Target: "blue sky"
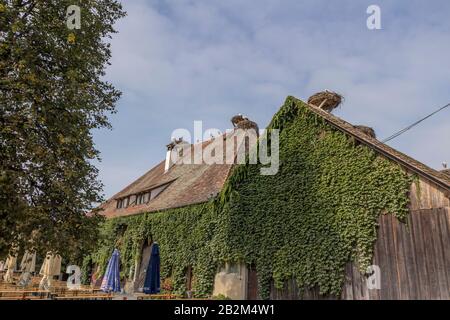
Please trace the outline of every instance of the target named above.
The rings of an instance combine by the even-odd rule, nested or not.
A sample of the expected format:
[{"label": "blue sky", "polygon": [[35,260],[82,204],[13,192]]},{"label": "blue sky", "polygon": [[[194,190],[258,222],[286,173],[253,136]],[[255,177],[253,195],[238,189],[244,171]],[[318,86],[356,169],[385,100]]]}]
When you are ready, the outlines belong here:
[{"label": "blue sky", "polygon": [[[111,116],[112,130],[94,131],[94,139],[103,159],[98,165],[106,197],[116,193],[165,157],[165,148],[174,129],[185,128],[193,132],[193,120],[202,120],[204,127],[224,130],[231,127],[230,117],[241,112],[264,128],[289,94],[305,100],[313,93],[327,88],[344,94],[345,103],[333,113],[352,123],[372,126],[381,140],[450,101],[450,1],[402,1],[264,0],[220,0],[186,1],[127,0],[122,3],[129,15],[116,24],[117,34],[113,35],[111,65],[107,71],[107,79],[124,93],[117,107],[118,113]],[[436,169],[441,169],[442,160],[450,163],[450,107],[419,126],[392,141],[390,145]],[[381,30],[367,30],[367,6],[375,4],[381,7]]]}]

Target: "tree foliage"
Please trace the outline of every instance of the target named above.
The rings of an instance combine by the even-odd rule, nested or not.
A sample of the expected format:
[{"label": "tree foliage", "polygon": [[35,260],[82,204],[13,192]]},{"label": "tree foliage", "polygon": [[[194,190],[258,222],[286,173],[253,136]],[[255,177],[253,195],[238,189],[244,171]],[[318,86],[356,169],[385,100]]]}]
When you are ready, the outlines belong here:
[{"label": "tree foliage", "polygon": [[[95,213],[88,217],[85,213],[92,208],[92,204],[102,201],[101,194],[102,184],[97,180],[98,171],[93,164],[93,160],[99,160],[99,153],[96,149],[92,137],[92,130],[109,126],[107,115],[115,111],[115,104],[121,93],[103,79],[111,54],[109,39],[114,32],[113,23],[124,15],[120,4],[114,0],[0,0],[0,224],[0,250],[5,251],[15,240],[23,248],[34,248],[41,252],[48,249],[57,250],[64,256],[76,258],[95,241],[97,224],[101,218]],[[81,9],[81,29],[69,30],[66,24],[66,10],[69,5],[78,5]]]}]

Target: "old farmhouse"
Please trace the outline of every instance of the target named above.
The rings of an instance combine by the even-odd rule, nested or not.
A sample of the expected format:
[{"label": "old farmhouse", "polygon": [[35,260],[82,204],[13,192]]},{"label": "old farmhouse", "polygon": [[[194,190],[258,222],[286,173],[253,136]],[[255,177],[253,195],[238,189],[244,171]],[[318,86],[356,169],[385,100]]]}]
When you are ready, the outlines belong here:
[{"label": "old farmhouse", "polygon": [[[225,296],[236,299],[450,299],[450,175],[437,171],[380,142],[369,128],[352,125],[320,107],[288,97],[269,125],[268,130],[280,129],[280,168],[276,175],[260,175],[259,165],[227,163],[223,164],[184,164],[182,158],[195,154],[195,146],[189,145],[185,154],[179,154],[179,161],[171,161],[171,152],[178,152],[174,142],[168,145],[166,158],[141,177],[118,193],[101,206],[102,214],[108,218],[101,231],[103,236],[97,252],[92,254],[93,262],[103,269],[114,247],[121,251],[121,268],[127,291],[141,290],[152,242],[158,242],[160,248],[162,289],[182,294],[191,293],[195,296]],[[205,147],[230,136],[226,134],[201,143]]]}]

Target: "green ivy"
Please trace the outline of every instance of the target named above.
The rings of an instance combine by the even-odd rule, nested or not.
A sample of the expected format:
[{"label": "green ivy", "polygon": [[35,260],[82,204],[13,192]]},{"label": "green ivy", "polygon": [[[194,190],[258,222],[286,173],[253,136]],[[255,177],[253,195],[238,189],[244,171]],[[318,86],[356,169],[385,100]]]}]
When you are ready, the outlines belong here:
[{"label": "green ivy", "polygon": [[107,220],[101,231],[103,239],[94,260],[104,266],[118,240],[124,269],[129,269],[137,258],[144,240],[150,237],[160,245],[162,278],[172,276],[175,290],[180,293],[185,291],[185,273],[187,266],[193,266],[194,282],[194,291],[197,296],[206,296],[212,293],[213,279],[218,265],[224,261],[241,261],[255,264],[258,272],[260,298],[268,298],[272,279],[279,289],[286,280],[294,278],[300,288],[319,287],[321,294],[339,295],[342,289],[345,264],[350,261],[355,261],[363,272],[371,264],[376,236],[377,221],[380,214],[389,213],[404,221],[408,211],[408,191],[412,180],[400,166],[383,158],[370,149],[328,125],[325,120],[312,112],[299,100],[289,97],[271,122],[268,129],[280,129],[280,170],[275,176],[260,176],[260,165],[237,165],[214,203],[208,203],[160,212]]},{"label": "green ivy", "polygon": [[186,270],[188,266],[192,266],[195,279],[194,288],[195,296],[207,296],[212,292],[213,280],[217,268],[211,257],[209,244],[214,226],[215,217],[212,202],[154,213],[149,213],[127,217],[122,217],[108,220],[101,226],[102,240],[98,250],[94,256],[94,260],[104,269],[115,246],[119,249],[121,256],[121,269],[124,276],[129,274],[130,268],[134,267],[136,259],[140,259],[140,253],[145,240],[150,239],[157,242],[160,247],[161,273],[162,278],[173,277],[175,293],[185,293]]}]

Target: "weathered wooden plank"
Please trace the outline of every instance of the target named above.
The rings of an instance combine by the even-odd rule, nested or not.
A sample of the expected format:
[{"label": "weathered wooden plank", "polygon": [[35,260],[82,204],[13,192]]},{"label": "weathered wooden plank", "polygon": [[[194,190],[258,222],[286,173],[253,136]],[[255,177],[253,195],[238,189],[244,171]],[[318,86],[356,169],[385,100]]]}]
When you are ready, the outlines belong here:
[{"label": "weathered wooden plank", "polygon": [[360,280],[358,276],[358,274],[359,273],[355,272],[356,267],[352,262],[351,266],[351,270],[353,282],[353,291],[354,299],[356,300],[360,300],[362,299],[361,286]]},{"label": "weathered wooden plank", "polygon": [[412,226],[414,234],[415,254],[417,263],[418,271],[418,276],[420,285],[419,292],[419,299],[430,299],[430,295],[429,290],[430,290],[429,283],[429,279],[426,261],[425,251],[424,246],[423,231],[421,225],[421,215],[419,211],[411,212],[412,222],[413,220]]},{"label": "weathered wooden plank", "polygon": [[388,266],[389,262],[387,258],[388,256],[388,252],[386,247],[385,226],[385,220],[383,215],[379,219],[378,236],[376,245],[377,247],[377,251],[381,253],[378,255],[379,262],[379,266],[381,273],[381,282],[380,299],[385,300],[390,299],[389,289],[390,283],[390,276],[388,272]]},{"label": "weathered wooden plank", "polygon": [[382,274],[386,276],[388,280],[386,284],[387,284],[387,299],[398,299],[398,278],[396,270],[396,262],[395,249],[393,241],[392,220],[392,214],[387,215],[383,216],[384,234],[385,241],[386,263],[385,267],[381,270]]},{"label": "weathered wooden plank", "polygon": [[425,196],[426,202],[424,208],[427,209],[433,208],[432,197],[433,191],[432,193],[431,187],[428,183],[424,185]]},{"label": "weathered wooden plank", "polygon": [[291,299],[297,300],[298,298],[297,285],[295,279],[292,279],[291,282]]},{"label": "weathered wooden plank", "polygon": [[[378,239],[374,247],[374,250],[373,265],[380,266],[380,247],[378,244]],[[371,300],[379,300],[380,298],[380,289],[369,289],[368,291],[369,295],[368,299]],[[379,276],[381,277],[384,275],[380,274]]]},{"label": "weathered wooden plank", "polygon": [[286,294],[285,299],[288,300],[293,300],[297,299],[295,290],[296,284],[294,279],[291,279],[287,281],[286,286]]},{"label": "weathered wooden plank", "polygon": [[434,244],[433,242],[433,238],[431,234],[432,230],[431,224],[434,217],[431,210],[422,210],[419,214],[423,237],[424,249],[424,256],[428,275],[429,285],[429,291],[430,299],[440,299],[440,293],[437,274],[436,259],[433,248]]},{"label": "weathered wooden plank", "polygon": [[410,287],[408,279],[405,258],[405,252],[404,248],[405,244],[405,224],[400,222],[397,218],[391,215],[391,219],[393,235],[393,240],[396,259],[396,267],[398,283],[398,298],[404,300],[408,299],[410,295],[409,291]]},{"label": "weathered wooden plank", "polygon": [[357,266],[355,266],[355,272],[357,272],[358,281],[360,282],[361,286],[361,291],[362,299],[364,300],[368,300],[369,298],[369,291],[367,285],[367,278],[362,274]]},{"label": "weathered wooden plank", "polygon": [[416,210],[420,208],[420,202],[419,200],[420,196],[418,193],[417,183],[413,182],[410,187],[409,196],[409,209],[412,210]]},{"label": "weathered wooden plank", "polygon": [[450,291],[449,280],[447,274],[448,272],[445,260],[445,251],[444,247],[450,245],[449,239],[448,238],[447,227],[445,224],[441,224],[441,216],[444,217],[446,216],[446,210],[443,208],[439,209],[435,209],[433,214],[434,216],[432,220],[432,234],[434,246],[434,251],[436,259],[437,273],[438,283],[440,290],[440,299],[446,300],[450,299]]},{"label": "weathered wooden plank", "polygon": [[448,285],[448,288],[450,288],[450,207],[446,208],[444,208],[445,214],[441,215],[440,217],[439,224],[441,231],[443,235],[442,237],[443,241],[444,260],[446,273],[446,277]]},{"label": "weathered wooden plank", "polygon": [[351,263],[347,263],[345,267],[345,277],[344,286],[341,298],[347,300],[354,300],[353,291],[353,277]]},{"label": "weathered wooden plank", "polygon": [[419,281],[417,264],[415,252],[414,241],[413,221],[410,213],[408,217],[407,224],[404,225],[403,233],[404,247],[405,264],[406,270],[406,275],[408,279],[409,289],[409,299],[419,299],[420,282]]}]

